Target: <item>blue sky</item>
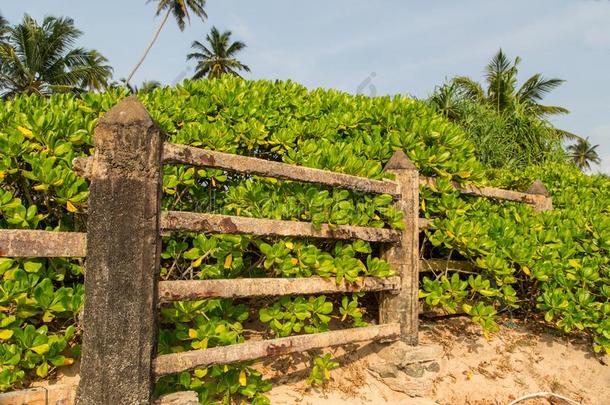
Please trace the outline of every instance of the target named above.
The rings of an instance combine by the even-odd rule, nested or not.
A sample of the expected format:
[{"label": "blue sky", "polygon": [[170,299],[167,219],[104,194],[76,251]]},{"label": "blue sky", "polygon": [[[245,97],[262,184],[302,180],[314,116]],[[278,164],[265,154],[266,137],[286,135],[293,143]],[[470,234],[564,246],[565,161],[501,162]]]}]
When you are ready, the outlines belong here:
[{"label": "blue sky", "polygon": [[[455,75],[467,75],[481,80],[483,67],[500,46],[512,57],[521,56],[521,79],[538,72],[568,81],[544,102],[568,107],[572,113],[553,120],[558,127],[589,137],[598,145],[603,164],[597,169],[610,173],[610,0],[516,0],[508,1],[472,0],[416,1],[312,0],[304,2],[286,1],[208,0],[207,11],[210,18],[204,22],[194,19],[182,33],[171,19],[133,82],[155,79],[170,85],[192,74],[193,66],[185,61],[192,40],[202,40],[212,25],[233,31],[235,38],[245,41],[248,47],[240,57],[253,71],[246,78],[291,79],[310,87],[331,87],[354,93],[358,91],[376,95],[403,93],[426,98],[436,85]],[[19,21],[25,12],[39,19],[45,15],[71,16],[84,34],[81,45],[101,50],[115,68],[115,78],[125,77],[136,62],[160,21],[154,14],[154,4],[141,0],[107,0],[103,2],[76,0],[0,0],[0,12],[12,22]]]}]

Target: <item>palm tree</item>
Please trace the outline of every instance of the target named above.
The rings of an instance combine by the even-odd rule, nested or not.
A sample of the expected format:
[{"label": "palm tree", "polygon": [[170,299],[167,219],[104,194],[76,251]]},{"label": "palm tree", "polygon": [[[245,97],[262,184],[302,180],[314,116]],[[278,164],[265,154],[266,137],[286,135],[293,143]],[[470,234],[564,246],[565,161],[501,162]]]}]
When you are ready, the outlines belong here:
[{"label": "palm tree", "polygon": [[462,114],[462,92],[458,85],[454,81],[435,87],[433,94],[429,97],[428,102],[435,110],[450,120],[456,120],[460,118]]},{"label": "palm tree", "polygon": [[183,31],[185,27],[185,20],[190,21],[190,12],[191,12],[203,20],[208,17],[204,9],[207,0],[148,0],[147,3],[152,2],[158,2],[157,6],[156,15],[158,16],[163,12],[165,12],[162,20],[151,41],[145,50],[143,55],[126,79],[126,84],[128,85],[134,75],[144,61],[153,46],[157,40],[170,15],[173,14],[180,30]]},{"label": "palm tree", "polygon": [[150,80],[152,81],[143,81],[143,82],[139,89],[136,89],[136,92],[143,93],[149,93],[153,91],[162,87],[161,83],[160,82],[155,80]]},{"label": "palm tree", "polygon": [[[518,56],[512,63],[501,48],[485,68],[485,74],[487,89],[477,82],[465,76],[459,76],[453,79],[451,83],[457,86],[457,91],[464,97],[479,102],[487,104],[501,114],[506,112],[510,113],[519,110],[527,114],[531,114],[539,118],[544,118],[550,115],[570,113],[566,108],[558,106],[551,106],[540,104],[543,98],[553,90],[566,81],[556,78],[545,79],[540,73],[535,74],[526,80],[521,86],[517,87],[518,66],[521,60]],[[554,130],[560,139],[581,139],[578,135],[559,129]]]},{"label": "palm tree", "polygon": [[211,31],[206,37],[209,48],[197,40],[192,43],[191,48],[198,51],[187,55],[187,60],[195,59],[197,63],[193,79],[200,79],[207,76],[209,78],[216,78],[224,74],[231,74],[240,77],[238,71],[242,70],[250,73],[250,68],[234,57],[240,51],[246,47],[245,43],[239,41],[231,42],[230,38],[232,34],[231,31],[225,31],[221,34],[216,27],[212,27]]},{"label": "palm tree", "polygon": [[590,170],[591,168],[590,162],[591,163],[599,164],[601,161],[599,156],[596,150],[600,145],[591,145],[588,138],[584,139],[580,139],[574,144],[568,146],[568,150],[569,156],[574,164],[582,170]]},{"label": "palm tree", "polygon": [[107,64],[108,60],[96,51],[73,46],[77,39],[82,35],[81,31],[75,28],[73,20],[68,18],[45,17],[40,26],[33,18],[26,14],[21,23],[7,29],[5,38],[0,45],[0,90],[5,97],[23,93],[44,95],[56,92],[84,91],[88,89],[97,89],[105,87],[112,74],[112,68]]},{"label": "palm tree", "polygon": [[531,112],[540,117],[547,115],[569,113],[566,108],[555,106],[548,106],[539,104],[546,94],[561,85],[565,81],[557,78],[546,79],[539,73],[532,76],[524,82],[522,86],[517,89],[517,83],[518,65],[521,60],[518,56],[512,63],[500,48],[485,69],[487,88],[486,92],[481,84],[465,76],[460,76],[453,79],[454,83],[462,90],[464,95],[472,99],[485,102],[491,105],[500,113],[512,107],[516,104],[527,107]]}]

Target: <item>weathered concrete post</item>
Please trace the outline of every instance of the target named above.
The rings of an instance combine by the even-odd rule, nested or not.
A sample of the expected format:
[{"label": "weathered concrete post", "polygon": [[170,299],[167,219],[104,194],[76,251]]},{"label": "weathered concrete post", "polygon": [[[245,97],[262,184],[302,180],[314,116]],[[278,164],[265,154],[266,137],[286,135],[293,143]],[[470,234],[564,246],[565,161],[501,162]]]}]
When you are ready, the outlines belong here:
[{"label": "weathered concrete post", "polygon": [[99,122],[94,135],[95,154],[89,164],[88,173],[91,180],[89,202],[85,288],[83,352],[76,403],[80,405],[109,404],[151,404],[153,387],[152,364],[155,354],[157,330],[156,325],[157,282],[159,269],[160,251],[159,220],[160,215],[162,134],[138,99],[130,96],[110,110]]},{"label": "weathered concrete post", "polygon": [[397,208],[403,212],[405,229],[402,234],[400,243],[389,247],[384,253],[384,257],[401,278],[401,291],[397,294],[389,292],[381,294],[380,311],[380,323],[401,322],[401,340],[412,345],[418,345],[418,308],[419,274],[419,177],[418,170],[402,151],[396,151],[386,165],[385,170],[394,174],[402,197],[397,201]]},{"label": "weathered concrete post", "polygon": [[544,185],[541,180],[536,180],[529,188],[526,193],[533,194],[535,199],[536,203],[534,207],[535,211],[540,212],[549,211],[553,209],[552,199],[548,191]]}]

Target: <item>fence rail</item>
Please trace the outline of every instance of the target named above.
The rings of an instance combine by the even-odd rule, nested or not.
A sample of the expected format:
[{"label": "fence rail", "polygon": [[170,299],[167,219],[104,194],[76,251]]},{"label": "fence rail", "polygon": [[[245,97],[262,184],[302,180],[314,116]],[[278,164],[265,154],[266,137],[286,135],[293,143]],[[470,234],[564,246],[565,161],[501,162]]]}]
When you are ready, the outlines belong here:
[{"label": "fence rail", "polygon": [[77,232],[59,232],[32,230],[0,230],[0,257],[86,257],[86,234]]},{"label": "fence rail", "polygon": [[[150,404],[156,377],[191,369],[364,341],[400,339],[411,344],[417,344],[418,327],[419,243],[420,230],[430,227],[432,219],[419,217],[419,186],[436,187],[435,179],[420,177],[417,169],[402,151],[397,151],[383,169],[393,174],[394,180],[375,180],[339,173],[173,144],[163,144],[163,135],[136,97],[129,97],[111,109],[99,122],[94,135],[94,157],[75,159],[74,170],[91,180],[87,233],[14,230],[0,230],[0,256],[23,257],[86,257],[83,351],[80,381],[76,399],[76,404]],[[391,194],[397,207],[404,215],[404,230],[323,224],[318,228],[307,222],[272,220],[215,214],[172,211],[161,212],[162,166],[165,162],[217,168],[243,173],[320,184],[371,193]],[[217,280],[158,281],[160,268],[161,234],[175,231],[233,234],[240,233],[262,236],[320,238],[382,242],[383,256],[395,271],[396,276],[383,279],[365,276],[356,284],[315,277],[296,279],[273,278]],[[179,300],[195,300],[216,297],[247,297],[356,292],[380,291],[379,325],[260,341],[249,341],[235,345],[157,356],[156,351],[158,305]],[[483,187],[452,185],[462,193],[533,204],[539,211],[552,209],[552,203],[541,183],[537,183],[526,193]],[[453,263],[424,261],[426,268],[443,270]]]},{"label": "fence rail", "polygon": [[213,365],[228,364],[240,361],[254,360],[262,358],[283,355],[316,349],[368,341],[376,341],[383,340],[388,341],[400,339],[401,328],[398,323],[387,324],[319,333],[311,335],[302,335],[259,341],[249,341],[244,343],[201,350],[196,350],[158,356],[154,363],[154,373],[157,378],[166,375]]},{"label": "fence rail", "polygon": [[184,231],[206,233],[239,234],[247,234],[260,236],[322,238],[331,239],[352,240],[359,239],[371,242],[397,242],[400,238],[400,231],[378,228],[321,224],[318,230],[309,222],[274,220],[234,216],[214,214],[174,211],[162,213],[161,222],[161,228],[163,232],[176,231]]},{"label": "fence rail", "polygon": [[163,159],[165,163],[177,163],[223,169],[245,174],[251,174],[310,183],[314,183],[372,193],[389,194],[397,197],[400,195],[396,183],[389,181],[374,180],[362,177],[312,168],[277,162],[256,158],[213,151],[183,145],[171,144],[164,144]]},{"label": "fence rail", "polygon": [[235,298],[273,296],[323,294],[383,291],[397,291],[400,287],[400,278],[395,276],[387,278],[364,277],[361,281],[352,283],[344,281],[337,284],[335,280],[331,278],[312,277],[302,278],[254,278],[232,279],[163,281],[159,282],[159,299],[160,303],[175,301],[197,300],[209,298]]}]

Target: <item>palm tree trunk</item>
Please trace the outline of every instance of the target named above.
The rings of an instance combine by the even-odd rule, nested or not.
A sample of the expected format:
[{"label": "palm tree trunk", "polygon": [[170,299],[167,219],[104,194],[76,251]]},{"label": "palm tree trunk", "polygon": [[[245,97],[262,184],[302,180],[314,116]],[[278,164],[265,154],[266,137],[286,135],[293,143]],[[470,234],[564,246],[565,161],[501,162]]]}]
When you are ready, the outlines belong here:
[{"label": "palm tree trunk", "polygon": [[133,69],[129,75],[126,80],[126,85],[128,85],[133,76],[142,64],[153,46],[158,38],[162,29],[167,21],[171,12],[171,8],[168,8],[167,12],[164,17],[153,38],[146,49],[143,55],[137,64]]}]

